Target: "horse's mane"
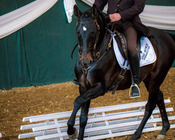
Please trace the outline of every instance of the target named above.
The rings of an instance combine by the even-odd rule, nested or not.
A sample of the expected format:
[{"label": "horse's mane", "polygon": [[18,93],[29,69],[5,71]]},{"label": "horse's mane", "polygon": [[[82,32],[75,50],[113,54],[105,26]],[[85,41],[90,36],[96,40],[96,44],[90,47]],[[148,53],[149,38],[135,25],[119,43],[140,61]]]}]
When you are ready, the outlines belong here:
[{"label": "horse's mane", "polygon": [[91,16],[92,7],[93,8],[95,8],[97,12],[97,14],[95,18],[99,21],[101,21],[99,20],[103,21],[103,26],[107,26],[107,25],[110,21],[108,15],[104,13],[99,10],[98,9],[95,4],[91,7],[91,8],[84,12],[82,16],[82,19],[86,19]]},{"label": "horse's mane", "polygon": [[102,20],[105,27],[106,25],[107,27],[107,25],[110,21],[109,16],[106,14],[100,11],[96,6],[97,5],[93,5],[93,7],[97,8],[97,13]]}]

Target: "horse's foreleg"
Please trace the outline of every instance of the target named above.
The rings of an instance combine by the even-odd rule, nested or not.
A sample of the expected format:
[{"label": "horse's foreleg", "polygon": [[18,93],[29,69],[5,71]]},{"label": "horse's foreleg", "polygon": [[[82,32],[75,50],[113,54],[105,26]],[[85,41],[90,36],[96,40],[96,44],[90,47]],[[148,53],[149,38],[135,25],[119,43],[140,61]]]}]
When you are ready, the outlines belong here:
[{"label": "horse's foreleg", "polygon": [[89,107],[90,103],[90,99],[88,102],[82,105],[81,109],[80,122],[80,126],[78,140],[82,140],[84,136],[84,132],[86,124],[87,124],[88,116]]},{"label": "horse's foreleg", "polygon": [[166,134],[167,131],[169,130],[170,126],[166,111],[164,102],[163,93],[160,91],[159,91],[157,104],[159,108],[162,120],[162,127],[163,125],[162,129],[157,138],[164,138]]},{"label": "horse's foreleg", "polygon": [[101,83],[97,83],[94,87],[91,88],[87,91],[81,95],[76,98],[74,102],[74,108],[70,118],[69,119],[67,125],[68,123],[68,129],[67,131],[68,135],[72,135],[75,134],[75,130],[77,130],[73,127],[75,123],[75,118],[77,113],[81,106],[92,99],[104,94],[106,92],[102,89],[104,89],[104,85],[103,87]]},{"label": "horse's foreleg", "polygon": [[85,127],[87,123],[89,106],[90,104],[90,100],[95,98],[99,96],[104,94],[105,93],[104,86],[102,86],[102,83],[98,83],[96,84],[91,88],[88,90],[83,94],[82,93],[82,98],[87,100],[88,101],[84,104],[83,104],[81,109],[82,109],[80,117],[80,128],[79,133],[78,140],[83,140],[84,136]]},{"label": "horse's foreleg", "polygon": [[74,104],[74,108],[70,117],[67,123],[68,127],[67,133],[69,134],[67,135],[71,135],[75,134],[75,130],[77,130],[73,127],[75,123],[75,121],[76,115],[78,111],[82,105],[82,104],[86,102],[81,96],[79,96],[75,99]]},{"label": "horse's foreleg", "polygon": [[156,96],[150,92],[148,93],[150,93],[149,96],[148,102],[147,102],[145,111],[144,116],[138,128],[134,134],[131,138],[131,140],[136,140],[141,137],[142,132],[145,125],[150,116],[151,116],[152,112],[156,106]]}]

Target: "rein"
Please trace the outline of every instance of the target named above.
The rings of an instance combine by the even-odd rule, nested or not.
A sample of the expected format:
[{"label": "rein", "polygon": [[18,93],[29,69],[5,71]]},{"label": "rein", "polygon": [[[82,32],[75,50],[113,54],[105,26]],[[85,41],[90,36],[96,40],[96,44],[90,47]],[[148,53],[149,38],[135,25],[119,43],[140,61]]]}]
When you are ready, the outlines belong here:
[{"label": "rein", "polygon": [[[101,52],[106,51],[104,52],[108,51],[111,47],[112,39],[112,35],[111,35],[109,43],[106,45],[102,45],[104,46],[97,51],[96,48],[96,43],[94,49],[94,54],[93,54],[95,58],[95,60],[97,60],[101,57],[102,57],[104,53]],[[107,31],[109,30],[108,28]],[[105,32],[105,34],[106,34],[106,33]],[[104,36],[105,36],[105,35],[104,34]],[[96,53],[95,54],[95,52],[96,52]]]},{"label": "rein", "polygon": [[71,59],[73,59],[73,56],[74,52],[78,45],[78,42],[74,47],[71,54]]},{"label": "rein", "polygon": [[[83,59],[81,64],[80,62],[80,64],[82,69],[82,73],[83,71],[84,75],[86,75],[90,69],[96,65],[106,54],[110,49],[112,45],[111,44],[114,37],[117,33],[117,35],[120,39],[123,47],[126,48],[126,45],[124,39],[125,39],[121,34],[116,31],[117,32],[113,32],[108,28],[106,27],[104,30],[105,33],[104,34],[102,37],[103,37],[103,39],[100,39],[101,28],[97,21],[96,20],[97,31],[98,29],[98,34],[97,34],[95,42],[91,53],[92,53],[93,58],[93,62],[86,65],[86,66],[83,64]],[[128,65],[129,64],[125,62],[127,61],[125,60],[122,68],[119,74],[115,79],[113,83],[109,88],[109,90],[112,90],[112,94],[114,94],[116,89],[117,89],[119,85],[124,78],[125,74],[127,70],[126,65]],[[106,44],[102,44],[104,43],[103,40],[106,35],[107,35],[108,32],[110,34],[109,41],[105,41],[108,43]],[[75,50],[79,43],[77,43],[73,49],[71,56],[71,58],[73,58],[73,54]],[[80,57],[80,52],[81,54],[80,46],[79,48],[79,59]],[[125,48],[124,51],[126,53],[127,50]],[[112,30],[114,25],[112,23]],[[102,21],[102,19],[99,14],[99,19],[100,17]],[[101,47],[99,46],[104,45]],[[101,42],[100,42],[101,40],[103,41]],[[97,47],[98,45],[99,47],[99,48]],[[100,50],[97,50],[98,49]]]},{"label": "rein", "polygon": [[[103,45],[103,47],[98,51],[97,51],[95,55],[96,57],[95,61],[92,63],[86,68],[83,66],[82,65],[82,70],[84,74],[87,74],[88,70],[92,68],[90,67],[94,67],[92,66],[96,65],[96,62],[97,64],[100,60],[100,58],[103,58],[111,47],[112,45],[111,46],[113,35],[109,34],[111,35],[109,43],[107,45]],[[106,30],[109,32],[108,30],[110,29]],[[110,34],[112,32],[111,30]],[[95,45],[94,45],[95,47],[97,46]],[[101,52],[104,51],[104,53]]]},{"label": "rein", "polygon": [[[93,47],[93,49],[96,50],[96,47],[99,40],[100,32],[100,26],[96,20],[97,31],[98,30],[99,31],[98,34],[98,36]],[[71,58],[73,59],[73,54],[79,43],[77,43],[74,47],[71,54]],[[94,50],[93,52],[94,59],[96,56],[98,58],[100,55],[100,51],[96,53],[95,52]],[[81,53],[80,48],[79,46],[79,53]]]}]

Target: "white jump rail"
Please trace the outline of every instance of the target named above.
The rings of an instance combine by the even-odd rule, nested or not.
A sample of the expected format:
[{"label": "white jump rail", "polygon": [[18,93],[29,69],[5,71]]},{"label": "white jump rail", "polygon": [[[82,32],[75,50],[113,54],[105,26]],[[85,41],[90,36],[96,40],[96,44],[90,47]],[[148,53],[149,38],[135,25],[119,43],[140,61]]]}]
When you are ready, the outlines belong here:
[{"label": "white jump rail", "polygon": [[[133,103],[123,104],[108,106],[94,108],[90,108],[89,113],[89,117],[87,125],[85,131],[85,140],[91,140],[109,138],[126,135],[130,135],[134,133],[141,121],[144,114],[144,109],[142,108],[146,105],[146,101],[142,101],[144,102],[137,102]],[[67,121],[70,116],[72,111],[65,111],[67,112],[62,112],[43,115],[34,116],[22,118],[24,122],[29,121],[31,124],[21,126],[21,130],[30,130],[30,132],[22,134],[21,134],[17,137],[20,139],[28,138],[32,138],[36,140],[51,140],[49,139],[55,140],[53,139],[61,140],[68,139],[67,132]],[[161,130],[161,126],[157,126],[157,122],[161,122],[161,119],[159,113],[159,109],[155,108],[153,112],[153,114],[148,121],[143,131],[144,132],[148,132],[157,130]],[[79,117],[77,117],[75,122],[75,126],[78,131],[79,127]],[[174,111],[172,107],[166,108],[166,112]],[[169,120],[175,120],[175,116],[168,116]],[[166,99],[164,103],[170,103],[170,99]],[[175,124],[171,124],[171,128],[175,128]],[[77,116],[81,115],[78,111]]]}]

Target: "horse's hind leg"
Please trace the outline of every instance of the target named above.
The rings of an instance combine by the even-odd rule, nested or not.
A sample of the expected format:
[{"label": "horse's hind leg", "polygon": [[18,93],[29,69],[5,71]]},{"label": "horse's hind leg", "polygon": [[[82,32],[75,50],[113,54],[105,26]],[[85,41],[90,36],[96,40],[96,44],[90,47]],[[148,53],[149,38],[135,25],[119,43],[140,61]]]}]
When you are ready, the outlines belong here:
[{"label": "horse's hind leg", "polygon": [[167,131],[169,130],[170,126],[166,111],[164,102],[163,93],[159,90],[157,102],[157,104],[159,108],[162,120],[162,127],[163,125],[162,129],[157,138],[159,139],[160,138],[164,138],[166,134]]},{"label": "horse's hind leg", "polygon": [[[150,116],[151,116],[152,112],[156,106],[156,104],[157,104],[160,110],[161,115],[162,119],[163,127],[158,138],[163,138],[159,136],[165,135],[163,136],[165,136],[167,131],[168,131],[169,127],[170,127],[167,115],[165,108],[164,100],[163,95],[163,94],[160,90],[160,86],[163,80],[158,78],[159,79],[155,78],[154,80],[148,79],[144,81],[146,87],[149,92],[149,96],[147,104],[146,103],[145,113],[140,125],[134,134],[131,138],[132,140],[136,140],[136,139],[140,138],[143,129],[146,123]],[[159,84],[158,82],[159,80]]]},{"label": "horse's hind leg", "polygon": [[144,116],[138,128],[134,134],[131,138],[131,140],[136,140],[141,137],[142,131],[146,123],[150,116],[151,116],[152,112],[156,106],[156,95],[152,93],[155,93],[155,91],[150,91],[149,93],[149,97],[148,101],[146,105]]}]

